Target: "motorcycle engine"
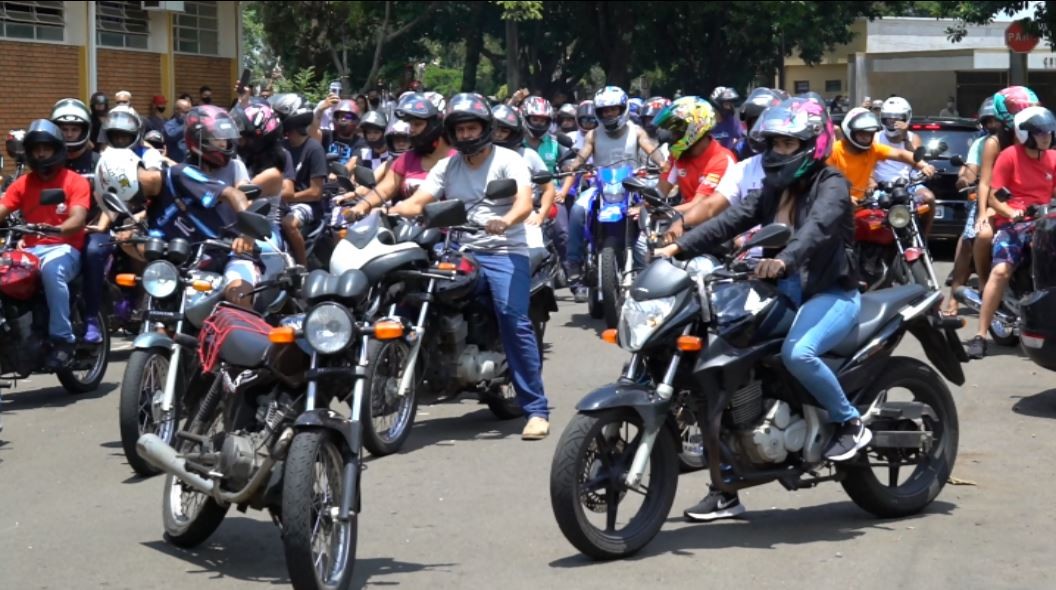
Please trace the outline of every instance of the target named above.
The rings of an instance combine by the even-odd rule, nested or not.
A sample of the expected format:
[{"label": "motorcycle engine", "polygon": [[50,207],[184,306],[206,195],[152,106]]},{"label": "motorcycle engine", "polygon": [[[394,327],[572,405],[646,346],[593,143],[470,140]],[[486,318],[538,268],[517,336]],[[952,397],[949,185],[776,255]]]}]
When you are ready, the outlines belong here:
[{"label": "motorcycle engine", "polygon": [[224,437],[220,459],[219,469],[225,479],[225,487],[234,490],[240,489],[246,485],[257,470],[261,465],[267,454],[267,448],[265,444],[269,435],[267,431],[250,433],[243,432],[231,433]]},{"label": "motorcycle engine", "polygon": [[459,357],[457,378],[460,382],[473,384],[495,380],[506,372],[506,356],[502,353],[482,351],[475,345],[468,345]]},{"label": "motorcycle engine", "polygon": [[788,454],[801,451],[805,445],[807,434],[807,423],[801,416],[792,414],[791,407],[785,401],[773,401],[763,420],[752,429],[739,432],[735,435],[738,444],[753,463],[781,463],[787,458]]}]

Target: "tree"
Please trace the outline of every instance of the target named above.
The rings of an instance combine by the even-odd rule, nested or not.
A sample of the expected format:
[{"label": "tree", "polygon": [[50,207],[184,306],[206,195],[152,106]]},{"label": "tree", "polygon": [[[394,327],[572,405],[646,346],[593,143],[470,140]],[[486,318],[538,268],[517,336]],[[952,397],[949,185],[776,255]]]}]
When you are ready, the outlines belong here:
[{"label": "tree", "polygon": [[1028,31],[1045,39],[1050,47],[1056,47],[1056,2],[1027,2],[1023,1],[1009,2],[933,2],[921,3],[932,16],[958,19],[958,23],[946,30],[952,42],[961,41],[967,33],[967,24],[981,25],[990,23],[999,15],[1011,16],[1034,6],[1033,16],[1023,21]]}]

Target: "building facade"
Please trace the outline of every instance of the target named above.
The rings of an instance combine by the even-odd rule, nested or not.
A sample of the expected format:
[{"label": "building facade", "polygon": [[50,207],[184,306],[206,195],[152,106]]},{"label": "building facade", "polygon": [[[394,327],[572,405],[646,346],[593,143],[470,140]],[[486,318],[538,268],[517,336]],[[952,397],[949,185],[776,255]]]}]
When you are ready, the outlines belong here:
[{"label": "building facade", "polygon": [[[233,98],[233,88],[238,76],[240,29],[239,2],[211,1],[159,2],[128,1],[0,1],[0,135],[25,126],[33,119],[48,117],[52,105],[61,98],[76,97],[87,102],[95,91],[105,92],[113,102],[114,93],[125,89],[133,95],[133,107],[143,116],[150,115],[152,96],[162,94],[170,101],[165,116],[170,116],[176,96],[186,93],[197,99],[200,86],[207,85],[213,89],[214,103],[226,107]],[[5,161],[5,173],[14,165]]]}]

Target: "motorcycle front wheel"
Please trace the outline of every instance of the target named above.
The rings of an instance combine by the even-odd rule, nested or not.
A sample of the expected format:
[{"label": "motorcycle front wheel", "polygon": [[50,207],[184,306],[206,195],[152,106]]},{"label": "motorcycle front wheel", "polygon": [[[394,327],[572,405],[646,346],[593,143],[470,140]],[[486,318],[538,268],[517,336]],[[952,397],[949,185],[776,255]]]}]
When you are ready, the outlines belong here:
[{"label": "motorcycle front wheel", "polygon": [[601,251],[599,261],[600,271],[601,306],[607,328],[615,328],[618,323],[622,304],[621,295],[622,291],[620,281],[620,258],[617,248],[611,245],[607,245]]},{"label": "motorcycle front wheel", "polygon": [[417,406],[418,379],[413,379],[410,388],[404,396],[398,396],[399,385],[410,353],[409,347],[405,342],[397,340],[384,342],[371,340],[368,346],[369,369],[365,387],[367,396],[362,405],[360,421],[363,425],[363,444],[373,456],[378,457],[393,454],[400,450],[410,435],[415,418]]},{"label": "motorcycle front wheel", "polygon": [[162,472],[141,457],[136,450],[136,444],[141,434],[154,433],[167,444],[172,445],[178,422],[179,394],[183,387],[177,385],[172,409],[167,415],[160,409],[169,367],[169,351],[149,349],[132,351],[121,384],[119,406],[119,426],[122,445],[126,459],[135,472],[142,476],[152,476]]},{"label": "motorcycle front wheel", "polygon": [[[341,521],[338,514],[343,494],[345,461],[337,444],[329,432],[316,430],[297,433],[292,442],[285,463],[282,500],[283,538],[288,571],[292,585],[296,590],[345,590],[351,585],[355,560],[358,528],[358,514],[352,510],[347,521]],[[353,508],[359,505],[354,499]]]},{"label": "motorcycle front wheel", "polygon": [[650,542],[660,530],[668,515],[676,493],[679,465],[674,439],[668,431],[662,430],[655,439],[646,471],[639,488],[628,488],[625,478],[644,433],[642,418],[630,408],[616,408],[596,413],[575,415],[565,430],[557,446],[550,473],[550,492],[552,509],[562,534],[580,551],[593,559],[615,559],[630,556]]}]

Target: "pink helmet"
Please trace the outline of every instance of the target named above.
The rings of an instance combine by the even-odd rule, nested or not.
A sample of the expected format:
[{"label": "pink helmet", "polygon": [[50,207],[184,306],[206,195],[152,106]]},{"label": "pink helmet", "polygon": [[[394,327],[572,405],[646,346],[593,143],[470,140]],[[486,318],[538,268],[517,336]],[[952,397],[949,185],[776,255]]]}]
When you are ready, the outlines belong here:
[{"label": "pink helmet", "polygon": [[996,116],[1008,129],[1012,129],[1015,115],[1026,108],[1040,104],[1038,97],[1031,89],[1023,86],[1010,86],[993,95],[993,103]]},{"label": "pink helmet", "polygon": [[[553,121],[554,113],[553,108],[550,102],[544,98],[536,96],[530,96],[521,104],[521,113],[524,118],[526,127],[534,137],[539,138],[543,137],[550,129],[550,125]],[[529,118],[531,117],[544,117],[549,121],[544,125],[533,125]]]}]

